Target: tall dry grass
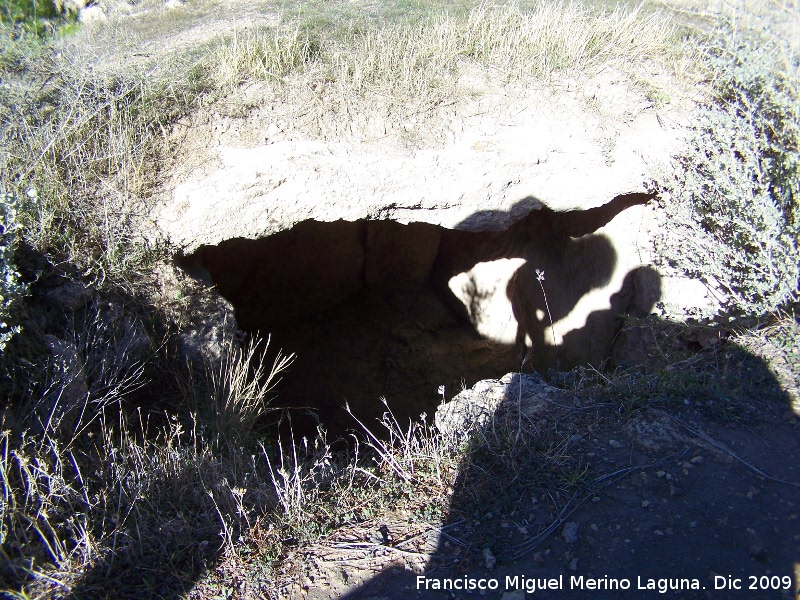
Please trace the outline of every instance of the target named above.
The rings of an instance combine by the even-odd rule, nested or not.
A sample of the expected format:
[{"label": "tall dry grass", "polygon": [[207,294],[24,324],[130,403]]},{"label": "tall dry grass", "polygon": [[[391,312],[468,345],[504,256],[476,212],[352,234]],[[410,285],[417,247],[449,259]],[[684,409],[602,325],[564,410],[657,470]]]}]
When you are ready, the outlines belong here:
[{"label": "tall dry grass", "polygon": [[327,98],[332,93],[345,101],[349,96],[370,93],[392,93],[400,101],[412,101],[454,81],[467,62],[496,70],[504,78],[547,78],[554,72],[564,70],[587,71],[610,61],[634,70],[642,61],[667,59],[685,50],[677,44],[675,27],[665,15],[618,7],[609,12],[591,10],[582,4],[541,3],[529,11],[513,4],[500,6],[483,3],[467,13],[441,14],[412,22],[393,22],[380,27],[363,28],[331,38],[320,38],[318,30],[312,33],[293,24],[274,30],[258,30],[235,33],[213,47],[208,64],[212,79],[228,89],[244,81],[275,81],[298,69],[310,69],[315,84],[323,86]]}]

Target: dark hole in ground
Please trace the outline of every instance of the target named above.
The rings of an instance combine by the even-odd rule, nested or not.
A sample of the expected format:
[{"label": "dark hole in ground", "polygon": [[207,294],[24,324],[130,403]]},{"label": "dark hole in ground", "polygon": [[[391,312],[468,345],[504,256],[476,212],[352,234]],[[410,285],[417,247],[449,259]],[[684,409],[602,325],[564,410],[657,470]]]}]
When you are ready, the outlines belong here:
[{"label": "dark hole in ground", "polygon": [[[570,311],[585,293],[607,283],[617,260],[608,238],[593,233],[626,208],[649,200],[645,193],[620,196],[598,209],[558,213],[544,207],[533,211],[504,231],[460,231],[419,223],[404,225],[390,221],[325,222],[305,221],[290,229],[260,240],[231,239],[213,247],[205,247],[184,260],[184,266],[206,268],[220,293],[234,305],[239,329],[272,337],[271,347],[298,355],[278,389],[280,406],[313,409],[330,433],[340,434],[357,425],[344,409],[346,403],[360,420],[371,428],[386,409],[380,398],[385,398],[400,424],[426,413],[430,419],[441,399],[437,389],[444,384],[448,399],[464,387],[520,368],[521,344],[527,334],[534,344],[531,366],[542,370],[553,363],[552,353],[536,352],[547,324],[532,315],[545,307],[533,267],[567,275],[548,293],[554,321]],[[526,261],[513,276],[506,293],[518,325],[517,343],[498,343],[477,335],[472,314],[447,286],[450,278],[481,263],[504,258],[521,258]],[[563,367],[608,354],[619,324],[615,317],[632,304],[633,289],[623,290],[614,295],[612,310],[600,326],[570,339],[570,346],[559,349]],[[476,214],[461,225],[466,228],[492,221],[492,213]],[[299,413],[294,412],[295,432],[306,431]],[[529,197],[519,203],[531,207],[542,205]]]}]

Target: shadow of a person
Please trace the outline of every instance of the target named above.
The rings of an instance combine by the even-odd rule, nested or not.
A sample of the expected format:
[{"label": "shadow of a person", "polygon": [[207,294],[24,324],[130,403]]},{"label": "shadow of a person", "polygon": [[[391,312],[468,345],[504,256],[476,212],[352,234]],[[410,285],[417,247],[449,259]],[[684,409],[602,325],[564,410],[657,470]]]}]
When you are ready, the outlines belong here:
[{"label": "shadow of a person", "polygon": [[[520,206],[529,212],[504,231],[461,231],[486,223],[489,216],[497,218],[496,211],[477,213],[451,231],[443,231],[432,278],[433,288],[458,316],[477,328],[482,312],[481,304],[484,300],[474,286],[465,288],[459,298],[449,286],[456,276],[470,271],[479,264],[506,259],[520,259],[524,261],[506,284],[506,294],[517,328],[515,339],[521,360],[532,347],[531,366],[540,370],[554,366],[557,358],[564,361],[562,368],[588,362],[600,364],[607,356],[605,350],[620,323],[615,317],[603,323],[599,315],[577,343],[570,347],[563,341],[551,340],[552,325],[569,315],[585,295],[608,284],[617,266],[617,252],[611,239],[599,231],[626,209],[648,202],[653,196],[639,193],[618,196],[605,205],[585,210],[558,212],[543,206],[534,198],[523,198],[508,211],[518,215]],[[624,313],[626,298],[619,297],[609,310]]]},{"label": "shadow of a person", "polygon": [[532,367],[536,369],[573,365],[577,362],[594,362],[604,354],[606,341],[613,339],[613,325],[605,319],[597,319],[591,326],[588,322],[581,331],[588,330],[584,335],[568,335],[558,344],[555,339],[554,324],[568,315],[586,294],[607,284],[614,270],[616,262],[616,251],[607,236],[591,234],[545,252],[531,253],[526,261],[514,274],[508,284],[506,293],[517,323],[516,343],[520,354],[520,363],[529,353]]},{"label": "shadow of a person", "polygon": [[[800,529],[794,497],[800,485],[798,418],[786,416],[790,399],[762,359],[723,341],[675,369],[659,372],[654,379],[639,380],[629,394],[617,391],[554,389],[535,374],[518,373],[478,385],[452,401],[453,412],[478,405],[484,408],[483,417],[471,436],[436,546],[423,572],[400,568],[388,569],[343,597],[349,599],[456,598],[481,597],[506,600],[526,597],[526,592],[542,598],[631,599],[668,594],[681,598],[794,596],[800,582]],[[728,375],[681,387],[681,393],[650,386],[653,380],[683,382],[720,368]],[[442,427],[460,427],[456,419]]]},{"label": "shadow of a person", "polygon": [[[800,441],[792,431],[798,421],[779,416],[790,401],[764,360],[720,344],[697,356],[696,371],[722,373],[709,378],[690,373],[692,365],[662,371],[650,379],[623,381],[634,389],[618,391],[559,389],[548,386],[539,375],[518,373],[478,385],[453,399],[484,417],[470,436],[438,540],[423,573],[400,567],[388,569],[341,597],[349,599],[452,598],[524,598],[526,591],[542,598],[632,599],[673,590],[680,598],[706,598],[715,593],[747,596],[746,585],[771,580],[788,593],[798,587],[800,524],[796,518],[796,504],[785,499],[800,487],[800,466],[791,458],[800,455]],[[621,286],[610,298],[610,308],[589,314],[585,326],[566,334],[559,350],[579,363],[569,350],[596,343],[592,351],[608,359],[624,313],[639,317],[648,316],[661,295],[661,277],[655,269],[642,266],[627,273]],[[507,287],[521,334],[541,343],[547,326],[530,316],[548,308],[529,291],[538,287],[537,265],[526,262]],[[586,290],[604,281],[604,271],[596,269],[583,287],[572,282],[553,293],[553,301],[572,307]],[[572,240],[564,239],[570,250],[604,253],[608,265],[614,248],[601,236]],[[733,429],[718,416],[743,407],[749,428]],[[536,257],[546,270],[565,263],[564,253]],[[481,257],[479,251],[456,268],[464,268]],[[754,425],[763,413],[766,421],[760,431]],[[763,436],[768,433],[776,443],[764,445]],[[497,238],[474,239],[492,246]],[[772,475],[752,465],[755,460]]]}]

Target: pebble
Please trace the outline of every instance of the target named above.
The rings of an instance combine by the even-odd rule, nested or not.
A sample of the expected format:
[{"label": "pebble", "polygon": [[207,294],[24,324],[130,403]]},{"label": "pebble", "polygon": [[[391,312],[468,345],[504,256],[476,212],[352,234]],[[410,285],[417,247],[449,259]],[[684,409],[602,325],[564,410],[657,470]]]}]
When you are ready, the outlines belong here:
[{"label": "pebble", "polygon": [[569,569],[573,571],[577,571],[579,559],[577,558],[573,558],[569,565]]},{"label": "pebble", "polygon": [[769,556],[766,550],[762,547],[758,545],[752,545],[749,549],[750,556],[756,561],[765,563],[769,561]]},{"label": "pebble", "polygon": [[496,566],[497,560],[489,548],[484,548],[483,553],[485,561],[485,565],[487,569],[492,570]]},{"label": "pebble", "polygon": [[609,440],[609,445],[614,448],[620,448],[624,445],[623,444],[613,439]]},{"label": "pebble", "polygon": [[566,542],[572,544],[576,543],[578,540],[578,534],[579,524],[575,522],[566,522],[564,526],[562,534]]},{"label": "pebble", "polygon": [[703,460],[703,456],[699,455],[690,459],[690,463],[693,464],[698,464],[703,463],[704,459]]}]

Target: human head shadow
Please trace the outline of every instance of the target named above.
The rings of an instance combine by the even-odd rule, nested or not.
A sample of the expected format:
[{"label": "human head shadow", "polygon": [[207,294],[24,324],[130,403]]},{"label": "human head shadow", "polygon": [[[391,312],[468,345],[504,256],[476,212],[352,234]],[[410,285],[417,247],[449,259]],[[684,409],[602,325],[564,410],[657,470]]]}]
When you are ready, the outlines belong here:
[{"label": "human head shadow", "polygon": [[642,266],[629,271],[624,278],[621,287],[609,297],[610,308],[591,312],[588,316],[584,326],[564,334],[561,346],[556,351],[560,353],[556,358],[562,360],[567,367],[572,367],[587,363],[600,369],[614,368],[614,349],[617,344],[620,331],[629,317],[642,318],[651,314],[662,294],[661,274],[651,266]]}]

